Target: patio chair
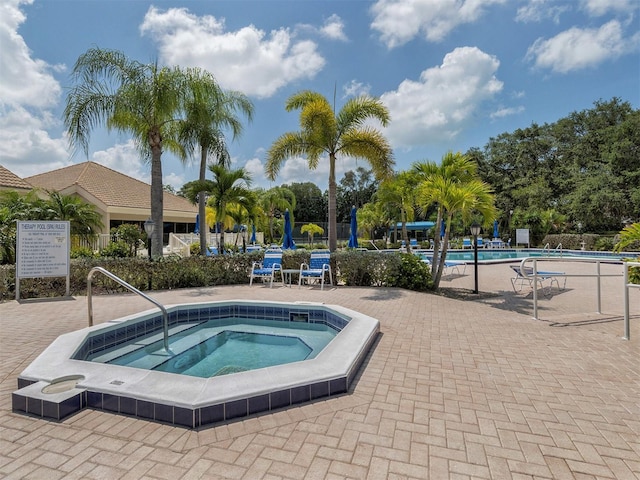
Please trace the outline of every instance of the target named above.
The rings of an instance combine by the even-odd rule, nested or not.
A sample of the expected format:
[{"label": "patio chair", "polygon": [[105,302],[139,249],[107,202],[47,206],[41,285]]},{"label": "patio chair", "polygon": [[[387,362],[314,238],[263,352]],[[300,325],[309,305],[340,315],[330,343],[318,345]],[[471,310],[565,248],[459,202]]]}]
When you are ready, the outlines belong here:
[{"label": "patio chair", "polygon": [[284,283],[282,275],[282,250],[278,249],[269,249],[265,251],[264,260],[261,262],[253,262],[250,273],[250,287],[252,284],[254,278],[269,279],[271,288],[276,275],[279,272],[281,281]]},{"label": "patio chair", "polygon": [[321,290],[323,290],[325,281],[325,274],[328,273],[329,277],[329,284],[333,287],[332,278],[332,273],[330,263],[330,251],[325,249],[321,250],[313,250],[311,253],[309,264],[305,263],[301,264],[299,276],[299,288],[305,280],[308,284],[312,281],[319,281],[321,285]]},{"label": "patio chair", "polygon": [[470,238],[463,238],[463,242],[462,247],[463,249],[470,248],[470,250],[473,246],[472,242]]},{"label": "patio chair", "polygon": [[410,246],[412,249],[416,249],[420,247],[419,246],[418,242],[416,238],[411,238],[410,241]]},{"label": "patio chair", "polygon": [[485,245],[484,241],[482,237],[477,237],[477,244],[478,248],[483,248]]},{"label": "patio chair", "polygon": [[[456,271],[458,275],[465,275],[467,262],[463,261],[451,260],[446,260],[445,258],[443,275],[447,275],[452,274]],[[432,265],[431,258],[427,257],[423,257],[422,260],[425,264]],[[462,268],[462,271],[459,269]]]},{"label": "patio chair", "polygon": [[[560,290],[564,290],[566,287],[566,277],[564,272],[542,271],[537,271],[537,281],[544,294],[549,294],[555,282],[556,287]],[[526,285],[533,288],[534,276],[533,267],[521,265],[510,265],[511,269],[515,272],[515,276],[510,280],[515,293],[522,291],[523,286]],[[558,278],[563,278],[563,284],[561,288]],[[545,287],[547,280],[550,284],[546,287]]]}]

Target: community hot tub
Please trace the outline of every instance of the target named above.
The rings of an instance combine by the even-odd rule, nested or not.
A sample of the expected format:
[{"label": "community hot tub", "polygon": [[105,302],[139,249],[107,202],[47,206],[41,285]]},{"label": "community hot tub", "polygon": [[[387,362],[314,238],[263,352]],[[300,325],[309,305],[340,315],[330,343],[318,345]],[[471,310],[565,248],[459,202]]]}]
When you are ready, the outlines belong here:
[{"label": "community hot tub", "polygon": [[[340,306],[311,303],[256,302],[236,299],[232,301],[177,305],[167,307],[169,323],[169,353],[161,348],[163,328],[162,315],[156,310],[122,318],[60,336],[18,377],[18,390],[12,395],[13,409],[47,418],[61,419],[83,408],[88,407],[194,428],[226,421],[346,392],[379,332],[378,320]],[[234,361],[203,371],[194,355],[206,349],[212,351],[233,341],[247,341],[263,344],[254,356],[270,356],[265,353],[282,347],[294,351],[294,356],[284,364],[269,360],[266,366],[251,367]],[[322,330],[336,335],[331,341],[319,341],[317,337],[327,335]]]}]

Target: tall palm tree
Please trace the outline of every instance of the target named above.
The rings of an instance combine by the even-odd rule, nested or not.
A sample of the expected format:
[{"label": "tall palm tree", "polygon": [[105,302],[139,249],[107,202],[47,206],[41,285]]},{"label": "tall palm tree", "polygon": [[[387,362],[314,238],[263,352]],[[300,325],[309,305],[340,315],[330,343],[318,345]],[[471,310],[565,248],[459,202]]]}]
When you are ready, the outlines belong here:
[{"label": "tall palm tree", "polygon": [[162,153],[167,150],[180,153],[181,149],[175,138],[175,129],[183,104],[187,76],[179,68],[159,67],[157,63],[145,64],[129,59],[120,51],[92,48],[78,58],[72,72],[74,84],[69,93],[64,113],[64,121],[72,147],[81,147],[87,155],[91,131],[99,125],[106,125],[107,129],[131,134],[141,155],[151,164],[151,217],[156,225],[152,238],[152,256],[162,256],[163,216]]},{"label": "tall palm tree", "polygon": [[318,167],[321,155],[328,154],[329,168],[328,197],[329,248],[333,252],[337,245],[336,216],[336,189],[335,166],[337,156],[342,155],[346,157],[361,158],[369,162],[376,177],[380,180],[391,175],[394,163],[391,147],[380,132],[365,124],[368,119],[376,119],[385,127],[390,120],[389,112],[379,99],[365,96],[350,99],[337,114],[325,97],[318,93],[310,91],[302,91],[291,96],[287,101],[285,107],[288,112],[300,108],[300,131],[285,133],[276,140],[268,152],[266,166],[267,178],[274,180],[285,160],[297,156],[306,156],[309,168],[313,170]]},{"label": "tall palm tree", "polygon": [[[275,237],[274,226],[274,220],[277,215],[281,214],[287,210],[293,212],[296,206],[296,199],[294,194],[288,187],[273,187],[261,193],[259,201],[262,209],[268,220],[269,242],[273,243]],[[291,222],[294,222],[292,214],[291,216]]]},{"label": "tall palm tree", "polygon": [[[198,147],[200,151],[199,181],[203,183],[206,179],[207,160],[210,155],[215,157],[217,164],[229,168],[231,160],[228,152],[224,131],[229,129],[234,140],[243,132],[243,126],[238,117],[238,113],[244,114],[250,122],[253,115],[253,105],[245,95],[239,92],[222,90],[213,76],[209,72],[198,69],[188,69],[186,73],[188,77],[188,96],[185,103],[185,119],[180,122],[178,129],[178,137],[180,144],[185,148],[184,154],[190,154]],[[203,189],[198,196],[198,206],[200,226],[200,242],[201,252],[205,252],[207,245],[206,235],[208,231],[205,212],[206,200],[206,195]],[[181,159],[186,162],[186,155]]]},{"label": "tall palm tree", "polygon": [[452,220],[455,215],[462,215],[463,221],[468,222],[476,216],[480,216],[487,227],[496,216],[496,209],[494,203],[494,197],[488,184],[480,180],[477,174],[477,165],[462,154],[449,152],[443,158],[440,165],[429,162],[425,162],[414,164],[414,169],[422,179],[417,191],[419,206],[425,210],[431,205],[436,204],[438,210],[436,228],[444,218],[446,226],[442,247],[437,234],[434,243],[434,260],[432,266],[432,273],[435,288],[438,288],[444,267],[449,240]]},{"label": "tall palm tree", "polygon": [[[222,224],[224,228],[229,227],[229,222],[234,223],[229,211],[229,205],[239,205],[249,211],[253,208],[252,204],[254,196],[249,188],[252,180],[250,175],[244,168],[229,170],[221,165],[214,164],[209,166],[209,170],[213,173],[213,180],[207,180],[203,183],[199,181],[189,182],[183,188],[188,199],[194,202],[197,196],[204,190],[208,196],[208,205],[214,213],[213,224]],[[224,253],[224,241],[220,241],[219,249],[220,253]]]},{"label": "tall palm tree", "polygon": [[399,218],[396,218],[401,222],[402,238],[408,246],[409,244],[408,232],[406,226],[407,222],[413,221],[415,217],[415,206],[417,179],[415,173],[405,171],[397,174],[393,177],[383,182],[376,193],[378,201],[383,203],[390,207],[395,207],[399,213]]}]

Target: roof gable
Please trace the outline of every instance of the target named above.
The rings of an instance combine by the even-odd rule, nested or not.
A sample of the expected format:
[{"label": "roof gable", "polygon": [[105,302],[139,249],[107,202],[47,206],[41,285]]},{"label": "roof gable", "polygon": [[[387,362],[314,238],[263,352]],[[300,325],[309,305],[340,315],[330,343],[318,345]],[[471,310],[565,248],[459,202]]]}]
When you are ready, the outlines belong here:
[{"label": "roof gable", "polygon": [[[88,161],[26,178],[29,182],[38,187],[47,190],[61,191],[75,185],[88,193],[109,207],[124,207],[150,209],[150,185],[94,162]],[[196,212],[198,208],[183,198],[164,191],[164,210]]]},{"label": "roof gable", "polygon": [[0,188],[15,189],[23,189],[30,190],[34,187],[29,183],[1,165],[0,166]]}]

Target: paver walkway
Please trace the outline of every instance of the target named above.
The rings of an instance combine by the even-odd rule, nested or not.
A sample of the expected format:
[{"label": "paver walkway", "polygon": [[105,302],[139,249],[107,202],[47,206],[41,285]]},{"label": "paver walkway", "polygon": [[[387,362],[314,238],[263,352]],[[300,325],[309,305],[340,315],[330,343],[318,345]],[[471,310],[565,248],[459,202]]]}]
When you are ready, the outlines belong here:
[{"label": "paver walkway", "polygon": [[[480,266],[480,291],[493,293],[470,301],[395,289],[342,287],[328,290],[254,286],[239,286],[154,292],[153,297],[166,304],[242,298],[259,300],[316,301],[343,305],[380,319],[382,334],[349,394],[202,430],[194,431],[88,409],[57,423],[12,413],[10,393],[16,389],[16,377],[57,335],[87,326],[86,297],[69,300],[0,303],[0,478],[186,479],[341,479],[345,478],[376,479],[640,479],[640,290],[631,293],[632,328],[630,341],[623,340],[622,280],[610,277],[603,282],[603,315],[595,314],[595,279],[569,278],[566,290],[540,299],[540,320],[532,320],[531,295],[512,293],[508,265]],[[148,303],[133,295],[113,295],[94,298],[95,323],[148,308]],[[446,277],[443,287],[473,288],[473,267],[463,276]],[[602,270],[621,273],[621,267],[609,265]]]}]

